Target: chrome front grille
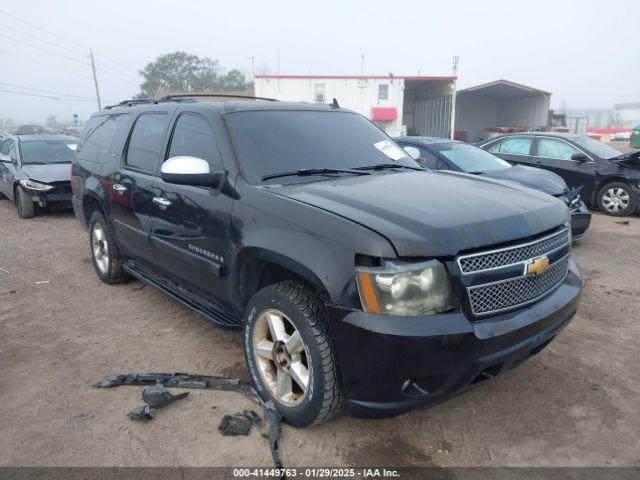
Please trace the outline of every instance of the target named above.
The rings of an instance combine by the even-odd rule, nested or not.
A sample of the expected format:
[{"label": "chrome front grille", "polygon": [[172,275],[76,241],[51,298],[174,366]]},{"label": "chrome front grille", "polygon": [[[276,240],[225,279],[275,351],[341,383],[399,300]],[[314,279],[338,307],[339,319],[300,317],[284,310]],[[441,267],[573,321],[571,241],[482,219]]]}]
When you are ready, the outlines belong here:
[{"label": "chrome front grille", "polygon": [[560,248],[568,244],[569,240],[568,229],[563,230],[527,243],[501,249],[465,255],[458,258],[458,262],[460,269],[463,274],[469,274],[503,267],[523,262],[536,257],[547,254]]},{"label": "chrome front grille", "polygon": [[467,293],[471,310],[474,315],[479,317],[517,308],[536,301],[559,285],[565,278],[568,272],[570,244],[570,235],[567,227],[534,240],[502,248],[467,254],[458,257],[457,261]]},{"label": "chrome front grille", "polygon": [[570,257],[566,256],[554,263],[540,276],[522,276],[468,288],[469,297],[474,315],[484,315],[518,307],[530,303],[543,296],[563,281],[567,274]]}]

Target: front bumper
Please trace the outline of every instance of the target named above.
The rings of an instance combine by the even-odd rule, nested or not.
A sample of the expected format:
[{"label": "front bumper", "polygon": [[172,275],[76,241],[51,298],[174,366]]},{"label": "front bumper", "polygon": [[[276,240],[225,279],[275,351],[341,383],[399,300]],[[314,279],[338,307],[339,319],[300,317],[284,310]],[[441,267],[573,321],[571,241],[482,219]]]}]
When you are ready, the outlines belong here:
[{"label": "front bumper", "polygon": [[30,195],[33,202],[41,207],[64,208],[70,208],[72,195],[71,191],[70,182],[57,182],[53,184],[54,188],[48,191],[40,191],[27,189],[26,192]]},{"label": "front bumper", "polygon": [[591,213],[584,202],[582,200],[578,207],[570,212],[571,214],[571,222],[572,236],[573,240],[581,240],[586,237],[586,233],[591,221]]},{"label": "front bumper", "polygon": [[529,307],[478,321],[469,321],[462,312],[418,317],[399,317],[378,315],[332,306],[328,308],[343,383],[348,399],[348,410],[352,416],[366,418],[381,418],[393,416],[421,406],[433,405],[516,366],[540,351],[572,320],[577,308],[582,286],[581,274],[576,264],[571,260],[567,277],[553,292]]}]

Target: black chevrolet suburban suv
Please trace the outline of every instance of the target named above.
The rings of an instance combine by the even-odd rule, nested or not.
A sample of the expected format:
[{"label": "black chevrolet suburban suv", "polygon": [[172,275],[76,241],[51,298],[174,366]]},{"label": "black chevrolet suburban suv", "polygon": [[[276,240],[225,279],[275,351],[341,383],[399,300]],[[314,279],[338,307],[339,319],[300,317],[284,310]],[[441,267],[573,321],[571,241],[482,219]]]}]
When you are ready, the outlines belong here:
[{"label": "black chevrolet suburban suv", "polygon": [[247,364],[261,397],[273,401],[290,425],[306,426],[327,420],[346,407],[353,416],[386,417],[440,401],[518,365],[544,348],[571,320],[577,309],[582,284],[579,269],[570,257],[571,242],[567,207],[550,195],[463,173],[424,171],[380,129],[360,115],[334,105],[317,105],[222,97],[199,99],[173,96],[159,101],[130,101],[95,113],[84,130],[72,166],[73,207],[77,218],[88,228],[92,259],[99,278],[108,285],[133,276],[166,292],[218,326],[243,329]]}]

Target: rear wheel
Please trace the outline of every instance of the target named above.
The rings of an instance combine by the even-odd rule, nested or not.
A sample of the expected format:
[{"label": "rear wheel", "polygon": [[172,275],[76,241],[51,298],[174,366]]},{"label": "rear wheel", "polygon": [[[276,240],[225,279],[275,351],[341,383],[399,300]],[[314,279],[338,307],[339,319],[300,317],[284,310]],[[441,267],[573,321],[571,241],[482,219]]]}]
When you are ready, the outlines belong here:
[{"label": "rear wheel", "polygon": [[25,190],[21,187],[17,187],[16,192],[16,196],[15,203],[16,201],[17,212],[19,217],[25,219],[32,218],[34,215],[34,204],[32,199]]},{"label": "rear wheel", "polygon": [[598,194],[598,203],[599,207],[604,214],[615,216],[627,216],[633,214],[637,208],[637,196],[633,189],[627,184],[623,182],[613,182],[602,187]]},{"label": "rear wheel", "polygon": [[332,343],[328,331],[328,324],[324,311],[324,305],[314,290],[304,283],[295,281],[287,281],[268,286],[257,292],[249,302],[245,319],[244,332],[245,354],[250,371],[259,393],[265,401],[272,400],[288,424],[297,427],[304,427],[324,422],[342,411],[345,399],[338,377],[338,368]]},{"label": "rear wheel", "polygon": [[89,222],[89,233],[91,254],[94,267],[98,276],[104,283],[111,284],[118,283],[127,279],[128,275],[124,271],[122,267],[122,263],[118,248],[108,224],[103,214],[96,210],[92,215]]}]

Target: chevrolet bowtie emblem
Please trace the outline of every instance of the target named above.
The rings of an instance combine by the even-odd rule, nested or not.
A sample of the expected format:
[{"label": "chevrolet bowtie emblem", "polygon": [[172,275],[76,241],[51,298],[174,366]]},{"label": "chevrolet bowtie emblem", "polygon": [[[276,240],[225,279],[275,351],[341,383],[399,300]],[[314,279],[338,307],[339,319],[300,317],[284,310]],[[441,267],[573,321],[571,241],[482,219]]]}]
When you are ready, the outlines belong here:
[{"label": "chevrolet bowtie emblem", "polygon": [[528,275],[534,275],[538,276],[543,274],[549,266],[549,259],[545,256],[540,256],[542,257],[537,257],[528,261],[528,262],[525,266],[525,273]]}]

